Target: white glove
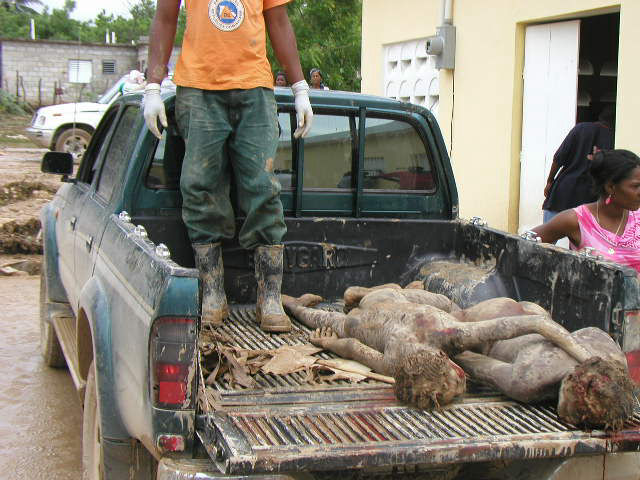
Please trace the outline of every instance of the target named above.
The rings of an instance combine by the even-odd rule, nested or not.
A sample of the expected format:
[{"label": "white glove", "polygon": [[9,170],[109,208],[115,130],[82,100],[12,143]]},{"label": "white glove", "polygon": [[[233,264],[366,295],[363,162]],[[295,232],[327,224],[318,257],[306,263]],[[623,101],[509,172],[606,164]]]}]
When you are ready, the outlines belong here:
[{"label": "white glove", "polygon": [[298,82],[294,83],[291,87],[293,91],[295,100],[295,108],[297,116],[297,127],[294,133],[294,138],[305,137],[310,130],[313,120],[313,113],[308,94],[309,86],[305,80],[301,80]]},{"label": "white glove", "polygon": [[160,139],[161,135],[157,124],[158,118],[165,129],[168,125],[164,104],[160,95],[160,85],[156,83],[150,83],[145,87],[144,100],[144,116],[146,124],[149,129],[154,135]]}]

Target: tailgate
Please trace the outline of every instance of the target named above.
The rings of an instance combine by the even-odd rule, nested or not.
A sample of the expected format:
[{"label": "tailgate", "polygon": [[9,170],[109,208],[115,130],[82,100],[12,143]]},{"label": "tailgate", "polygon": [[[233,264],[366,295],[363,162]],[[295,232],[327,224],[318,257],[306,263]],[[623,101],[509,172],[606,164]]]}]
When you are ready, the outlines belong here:
[{"label": "tailgate", "polygon": [[[471,392],[462,399],[440,410],[420,410],[398,404],[389,386],[369,380],[355,385],[340,381],[317,384],[308,384],[303,374],[276,376],[258,374],[255,378],[262,388],[258,390],[231,390],[218,383],[219,404],[215,412],[198,416],[197,431],[210,456],[224,473],[320,471],[412,465],[436,465],[504,459],[530,459],[637,450],[640,444],[640,406],[622,431],[610,435],[602,431],[585,432],[559,420],[552,405],[525,405],[491,393]],[[238,346],[255,349],[276,348],[282,344],[304,344],[307,328],[296,323],[294,333],[286,335],[267,335],[256,326],[251,307],[234,309],[223,330],[237,340]]]}]

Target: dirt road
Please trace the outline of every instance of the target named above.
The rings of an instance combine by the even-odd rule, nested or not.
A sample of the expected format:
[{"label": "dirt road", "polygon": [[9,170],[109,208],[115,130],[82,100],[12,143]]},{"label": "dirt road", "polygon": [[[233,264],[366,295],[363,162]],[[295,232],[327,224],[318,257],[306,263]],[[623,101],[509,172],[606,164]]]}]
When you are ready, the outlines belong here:
[{"label": "dirt road", "polygon": [[[43,364],[39,350],[39,313],[38,308],[39,276],[0,276],[0,372],[0,439],[0,470],[2,479],[81,479],[81,431],[82,417],[81,406],[67,369],[50,369]],[[60,184],[57,177],[39,173],[39,161],[42,153],[0,148],[0,251],[0,265],[19,260],[41,260],[39,255],[28,255],[37,243],[38,211]]]},{"label": "dirt road", "polygon": [[3,307],[0,316],[0,425],[0,471],[3,479],[81,479],[81,406],[67,369],[51,369],[43,364],[39,350],[38,304],[39,276],[21,277],[0,277],[0,303]]}]

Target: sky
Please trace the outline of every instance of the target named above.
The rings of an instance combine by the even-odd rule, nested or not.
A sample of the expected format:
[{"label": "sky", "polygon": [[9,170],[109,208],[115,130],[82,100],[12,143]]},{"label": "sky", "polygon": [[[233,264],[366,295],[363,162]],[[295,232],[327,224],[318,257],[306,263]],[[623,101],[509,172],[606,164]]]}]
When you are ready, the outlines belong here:
[{"label": "sky", "polygon": [[[93,0],[76,0],[76,9],[71,13],[71,17],[77,20],[86,21],[94,19],[100,11],[104,9],[107,14],[112,14],[116,16],[120,15],[126,17],[130,17],[129,12],[129,5],[132,0],[111,0],[100,2]],[[64,0],[42,0],[42,4],[48,6],[50,11],[56,8],[62,8],[64,5]]]}]

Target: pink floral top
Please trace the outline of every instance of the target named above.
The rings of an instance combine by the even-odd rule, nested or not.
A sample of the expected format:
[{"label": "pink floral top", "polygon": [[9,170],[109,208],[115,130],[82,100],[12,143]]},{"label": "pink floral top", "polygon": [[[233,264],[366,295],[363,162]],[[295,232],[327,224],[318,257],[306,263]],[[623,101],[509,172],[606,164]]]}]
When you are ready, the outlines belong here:
[{"label": "pink floral top", "polygon": [[581,250],[587,247],[593,247],[606,259],[620,264],[630,266],[640,273],[640,216],[638,211],[630,211],[625,229],[619,236],[601,227],[594,216],[586,205],[581,205],[573,209],[577,216],[581,235],[581,244],[577,247],[571,243],[569,247],[573,250]]}]

